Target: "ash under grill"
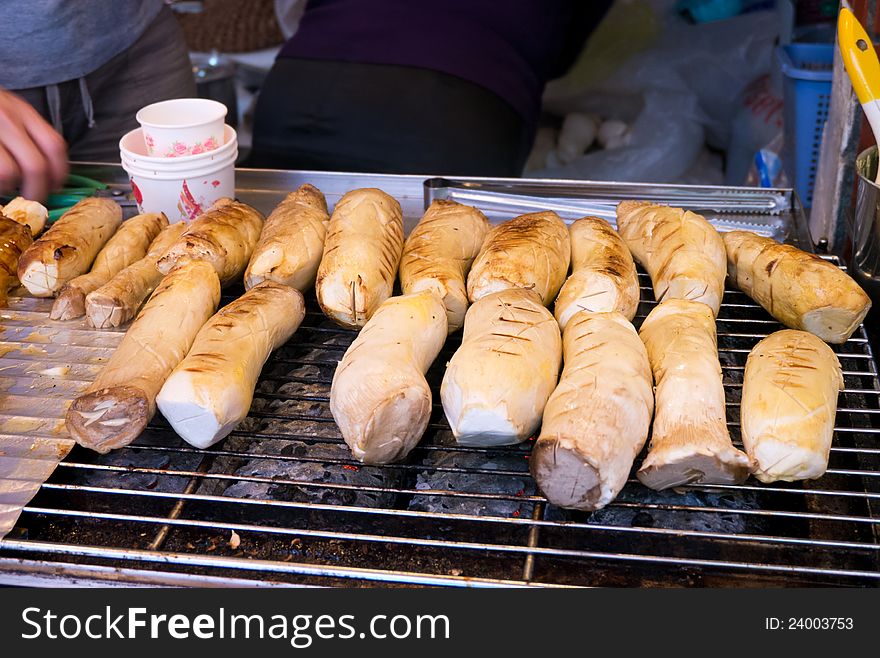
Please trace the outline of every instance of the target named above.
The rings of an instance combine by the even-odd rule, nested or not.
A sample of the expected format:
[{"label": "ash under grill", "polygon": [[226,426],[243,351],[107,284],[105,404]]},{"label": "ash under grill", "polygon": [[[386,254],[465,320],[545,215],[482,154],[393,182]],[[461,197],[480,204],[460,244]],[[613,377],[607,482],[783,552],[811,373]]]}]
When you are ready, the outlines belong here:
[{"label": "ash under grill", "polygon": [[[527,472],[531,442],[516,447],[486,449],[456,446],[440,407],[438,390],[444,366],[461,339],[453,335],[427,376],[434,392],[434,412],[425,437],[404,463],[380,467],[359,465],[351,456],[330,416],[328,400],[334,366],[355,336],[324,318],[310,294],[309,313],[293,339],[271,357],[262,374],[249,418],[215,449],[203,452],[185,445],[159,417],[136,444],[102,457],[77,446],[23,513],[15,530],[0,545],[0,573],[45,572],[50,567],[63,576],[159,583],[233,584],[237,583],[360,584],[376,583],[478,585],[515,584],[558,585],[785,585],[828,584],[876,586],[880,580],[880,442],[880,381],[864,327],[846,344],[834,347],[843,366],[846,389],[841,395],[828,474],[815,482],[763,485],[752,479],[742,486],[683,487],[677,491],[651,492],[632,477],[617,501],[593,514],[565,511],[545,503]],[[741,292],[727,291],[718,320],[718,339],[732,437],[738,442],[739,403],[744,366],[749,350],[762,338],[781,327]],[[636,321],[638,327],[655,302],[642,301]],[[649,279],[641,273],[642,298],[652,298]],[[241,544],[229,541],[235,531]]]}]

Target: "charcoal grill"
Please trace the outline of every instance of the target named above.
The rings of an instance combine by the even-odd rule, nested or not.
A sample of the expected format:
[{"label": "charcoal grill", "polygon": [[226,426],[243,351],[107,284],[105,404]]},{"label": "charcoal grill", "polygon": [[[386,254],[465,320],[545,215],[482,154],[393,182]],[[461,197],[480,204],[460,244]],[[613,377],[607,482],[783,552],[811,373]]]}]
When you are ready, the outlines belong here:
[{"label": "charcoal grill", "polygon": [[[404,463],[378,467],[353,462],[330,415],[327,401],[334,367],[355,335],[325,319],[310,293],[306,318],[293,339],[271,357],[261,376],[249,418],[215,449],[201,452],[180,441],[161,417],[155,420],[136,444],[102,457],[78,447],[61,463],[0,545],[0,582],[33,584],[246,585],[426,585],[501,586],[878,585],[880,513],[880,379],[868,334],[862,326],[847,343],[835,347],[845,373],[828,473],[815,482],[687,487],[660,493],[643,488],[633,476],[615,503],[593,514],[565,511],[548,504],[537,492],[527,470],[531,444],[489,449],[456,446],[443,416],[438,391],[444,365],[461,341],[453,335],[427,376],[434,392],[434,412],[424,439]],[[740,291],[727,290],[718,317],[718,337],[731,435],[739,441],[739,399],[746,356],[757,341],[781,327]],[[344,190],[374,184],[401,199],[410,227],[422,211],[423,178],[243,171],[239,175],[243,199],[269,211],[281,191],[309,180],[325,191],[332,204]],[[510,188],[512,181],[432,182],[428,198],[482,185]],[[731,221],[755,221],[762,211],[724,210]],[[116,168],[92,167],[88,174],[121,183]],[[20,300],[19,310],[48,310],[46,300]],[[642,300],[653,298],[649,278],[641,271]],[[655,303],[643,300],[634,323],[638,326]],[[636,185],[611,189],[619,195],[645,193]],[[796,200],[788,194],[788,211],[797,216]],[[652,188],[660,194],[697,188]],[[778,208],[766,224],[778,226]],[[786,237],[797,243],[797,230]]]}]

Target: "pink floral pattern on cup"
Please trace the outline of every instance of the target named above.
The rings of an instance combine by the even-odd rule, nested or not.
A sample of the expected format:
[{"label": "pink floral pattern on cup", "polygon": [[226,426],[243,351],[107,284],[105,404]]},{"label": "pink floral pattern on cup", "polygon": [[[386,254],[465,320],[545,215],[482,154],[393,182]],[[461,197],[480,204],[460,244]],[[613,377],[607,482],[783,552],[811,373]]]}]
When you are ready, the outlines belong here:
[{"label": "pink floral pattern on cup", "polygon": [[[221,145],[215,136],[211,136],[203,142],[197,142],[192,145],[179,141],[175,141],[171,144],[162,156],[171,158],[192,155],[196,155],[215,150]],[[152,148],[150,142],[152,141],[150,137],[145,135],[148,147]]]}]

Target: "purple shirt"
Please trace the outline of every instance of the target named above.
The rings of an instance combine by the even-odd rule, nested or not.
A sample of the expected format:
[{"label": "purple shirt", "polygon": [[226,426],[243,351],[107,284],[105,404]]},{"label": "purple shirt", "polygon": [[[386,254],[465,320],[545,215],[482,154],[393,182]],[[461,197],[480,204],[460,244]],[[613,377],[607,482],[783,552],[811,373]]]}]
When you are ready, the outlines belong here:
[{"label": "purple shirt", "polygon": [[577,55],[586,37],[605,13],[611,1],[557,0],[449,0],[429,3],[416,0],[309,0],[297,31],[281,50],[279,57],[312,59],[409,66],[435,70],[473,82],[493,92],[509,103],[530,126],[536,124],[544,82],[562,74]]}]

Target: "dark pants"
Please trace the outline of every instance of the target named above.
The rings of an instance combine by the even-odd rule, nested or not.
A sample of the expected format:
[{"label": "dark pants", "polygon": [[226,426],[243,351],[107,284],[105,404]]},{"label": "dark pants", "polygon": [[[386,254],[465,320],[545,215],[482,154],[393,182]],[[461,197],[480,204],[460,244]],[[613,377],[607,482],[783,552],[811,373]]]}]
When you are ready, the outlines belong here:
[{"label": "dark pants", "polygon": [[[144,34],[127,49],[84,78],[86,90],[85,97],[79,80],[66,81],[56,86],[60,102],[55,120],[60,119],[60,131],[68,143],[70,160],[119,162],[119,140],[128,131],[138,127],[135,116],[140,108],[151,103],[172,98],[196,96],[196,87],[182,31],[169,8],[164,7]],[[47,86],[14,91],[36,108],[47,121],[54,124],[49,97],[52,92]],[[94,125],[90,128],[87,107],[90,98],[93,109]]]},{"label": "dark pants", "polygon": [[253,152],[247,164],[257,167],[410,174],[520,176],[531,145],[531,133],[514,109],[495,94],[475,84],[449,75],[420,68],[343,62],[280,58],[276,61],[260,93],[255,114]]}]

